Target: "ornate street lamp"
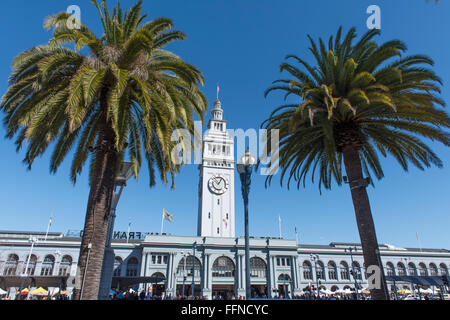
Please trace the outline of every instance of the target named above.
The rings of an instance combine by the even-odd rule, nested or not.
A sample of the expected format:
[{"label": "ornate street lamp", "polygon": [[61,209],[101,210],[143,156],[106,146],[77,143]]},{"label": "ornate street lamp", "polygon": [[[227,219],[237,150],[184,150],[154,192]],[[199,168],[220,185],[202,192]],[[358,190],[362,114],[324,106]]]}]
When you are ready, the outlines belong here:
[{"label": "ornate street lamp", "polygon": [[35,244],[38,243],[38,239],[36,237],[32,237],[30,234],[30,237],[28,241],[31,245],[30,247],[30,251],[28,256],[27,261],[24,272],[22,273],[21,278],[21,284],[19,292],[19,300],[22,300],[22,292],[24,285],[25,281],[27,278],[29,274],[28,270],[31,257],[33,250]]},{"label": "ornate street lamp", "polygon": [[195,257],[195,253],[197,245],[197,242],[194,242],[193,245],[193,256],[192,273],[192,296],[193,300],[195,296],[195,262],[196,258]]},{"label": "ornate street lamp", "polygon": [[111,204],[110,218],[105,247],[105,252],[103,261],[100,285],[99,296],[99,300],[108,300],[112,279],[112,272],[114,268],[114,262],[115,256],[111,246],[114,230],[114,226],[116,214],[116,209],[123,190],[126,185],[128,180],[131,179],[134,174],[133,168],[131,162],[123,162],[120,170],[115,179],[115,188],[119,187],[120,188],[118,192],[114,191]]},{"label": "ornate street lamp", "polygon": [[[407,275],[411,276],[409,268],[409,261],[411,261],[411,258],[409,257],[403,257],[405,258],[401,258],[401,260],[405,261],[405,270],[406,274],[404,275],[409,276]],[[416,293],[414,289],[414,284],[412,281],[410,284],[414,298],[416,298]],[[412,275],[414,276],[417,275],[413,273]]]},{"label": "ornate street lamp", "polygon": [[186,260],[188,256],[188,255],[183,252],[181,252],[181,253],[183,257],[183,276],[182,293],[182,299],[184,299],[185,295],[185,289],[186,273]]},{"label": "ornate street lamp", "polygon": [[351,260],[351,266],[352,264],[351,271],[352,275],[354,279],[355,287],[355,291],[357,300],[359,300],[359,295],[358,290],[359,284],[358,286],[357,279],[358,275],[354,268],[353,251],[357,252],[357,248],[355,247],[351,247],[344,249],[345,254],[347,252],[351,253],[350,254]]},{"label": "ornate street lamp", "polygon": [[245,260],[246,282],[246,298],[247,300],[251,298],[250,266],[249,239],[248,212],[248,197],[250,189],[251,180],[251,176],[253,168],[256,163],[256,159],[252,155],[248,149],[247,151],[241,159],[240,163],[236,166],[240,176],[242,188],[242,194],[244,202],[245,226]]},{"label": "ornate street lamp", "polygon": [[310,259],[314,262],[314,266],[316,277],[316,285],[317,295],[318,299],[320,297],[319,282],[319,274],[317,268],[317,262],[319,259],[319,255],[315,254],[310,254]]}]

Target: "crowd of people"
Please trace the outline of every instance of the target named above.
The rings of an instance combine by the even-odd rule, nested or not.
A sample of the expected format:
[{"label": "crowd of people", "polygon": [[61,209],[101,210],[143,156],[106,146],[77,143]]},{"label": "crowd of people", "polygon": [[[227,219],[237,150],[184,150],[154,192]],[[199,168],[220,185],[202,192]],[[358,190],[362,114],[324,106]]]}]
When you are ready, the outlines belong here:
[{"label": "crowd of people", "polygon": [[[166,294],[160,295],[152,294],[151,291],[144,291],[138,292],[131,290],[124,292],[116,290],[110,294],[111,300],[208,300],[207,296],[188,296],[178,295],[172,296],[171,294],[165,295]],[[319,295],[307,292],[305,294],[289,296],[277,295],[271,298],[270,298],[265,295],[256,295],[251,299],[262,300],[270,299],[277,300],[356,300],[357,298],[355,294],[349,295]],[[212,300],[245,300],[245,296],[233,296],[213,295]],[[358,300],[367,300],[371,298],[369,297],[361,295]]]},{"label": "crowd of people", "polygon": [[[328,295],[324,294],[319,295],[312,293],[311,294],[307,292],[303,294],[290,296],[276,295],[274,297],[270,298],[264,295],[259,296],[255,296],[251,299],[260,300],[370,300],[370,296],[366,295],[361,295],[358,297],[354,294],[347,295],[341,294]],[[170,295],[152,295],[143,291],[139,293],[133,291],[131,292],[116,292],[110,296],[112,300],[210,300],[205,296],[186,296],[178,295],[174,296]],[[211,300],[245,300],[245,296],[230,296],[214,295]],[[416,300],[444,300],[444,298],[440,296],[423,295]],[[406,297],[393,294],[390,297],[391,300],[402,300]]]},{"label": "crowd of people", "polygon": [[[176,296],[161,294],[163,295],[152,294],[152,291],[144,291],[138,292],[131,290],[124,292],[117,290],[111,292],[110,297],[111,300],[209,300],[206,296],[190,296],[176,295]],[[361,295],[358,297],[354,293],[349,295],[341,294],[335,294],[331,295],[323,294],[318,295],[313,292],[305,292],[304,294],[291,296],[277,295],[271,298],[270,298],[265,295],[256,295],[251,299],[262,300],[343,300],[370,300],[370,296],[366,295]],[[392,292],[389,299],[394,300],[402,300],[406,298],[406,300],[447,300],[448,297],[443,295],[430,295],[424,294],[413,298],[412,295],[396,295]],[[71,300],[71,296],[64,294],[58,294],[51,296],[43,296],[41,297],[30,295],[23,296],[22,299],[27,300]],[[217,294],[212,296],[212,300],[245,300],[245,296],[225,296]],[[11,300],[10,296],[4,295],[0,295],[0,300]],[[18,294],[15,298],[18,299]]]}]

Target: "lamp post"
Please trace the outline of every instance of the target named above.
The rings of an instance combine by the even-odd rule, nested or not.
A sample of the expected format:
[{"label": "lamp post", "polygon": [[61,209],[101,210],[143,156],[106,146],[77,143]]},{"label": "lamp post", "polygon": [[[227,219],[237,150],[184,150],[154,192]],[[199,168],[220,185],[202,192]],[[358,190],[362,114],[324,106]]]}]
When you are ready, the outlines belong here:
[{"label": "lamp post", "polygon": [[183,268],[183,278],[182,293],[182,297],[184,300],[185,294],[185,289],[186,273],[186,259],[187,255],[183,252],[181,253],[183,256],[183,263],[184,261]]},{"label": "lamp post", "polygon": [[112,281],[112,274],[114,266],[114,261],[115,257],[114,252],[111,246],[114,230],[114,225],[116,214],[116,209],[123,190],[127,182],[134,174],[133,168],[131,162],[123,162],[120,171],[115,180],[115,189],[119,187],[119,191],[114,190],[111,205],[110,217],[109,222],[107,236],[106,240],[104,257],[102,267],[99,295],[99,300],[108,300]]},{"label": "lamp post", "polygon": [[195,254],[197,243],[198,242],[194,242],[193,245],[193,256],[192,273],[192,296],[193,300],[195,296],[195,263],[196,257],[195,259]]},{"label": "lamp post", "polygon": [[248,207],[248,197],[250,189],[252,169],[255,164],[256,160],[252,155],[248,149],[247,151],[241,159],[241,162],[237,165],[237,169],[239,173],[242,187],[242,194],[244,202],[245,228],[245,267],[246,289],[246,298],[247,300],[251,298],[250,264],[249,239]]},{"label": "lamp post", "polygon": [[355,247],[351,247],[344,249],[344,252],[350,252],[351,262],[352,268],[351,266],[352,274],[354,279],[355,287],[355,291],[357,299],[358,300],[359,300],[358,285],[357,280],[357,276],[354,268],[353,251],[357,252],[357,248]]},{"label": "lamp post", "polygon": [[[408,256],[408,258],[405,257],[400,259],[403,261],[405,261],[405,275],[408,276],[410,272],[409,271],[409,266],[408,262],[411,260]],[[414,288],[414,284],[411,280],[410,287],[412,290],[412,292],[415,299],[416,295]],[[412,275],[415,276],[415,274]]]},{"label": "lamp post", "polygon": [[28,257],[26,266],[24,271],[21,276],[21,284],[19,292],[19,300],[22,300],[22,294],[21,292],[23,289],[25,281],[28,276],[28,272],[29,264],[34,246],[38,241],[39,240],[35,237],[33,237],[30,235],[29,241],[27,242],[31,244],[30,251]]},{"label": "lamp post", "polygon": [[319,275],[317,269],[317,261],[319,260],[319,256],[316,254],[310,254],[310,258],[313,262],[314,260],[314,265],[316,277],[316,286],[317,294],[318,298],[320,296],[319,285]]},{"label": "lamp post", "polygon": [[[55,268],[59,276],[59,272],[58,270],[60,269],[61,263],[60,257],[62,254],[60,250],[57,250],[55,251],[56,261],[59,261],[56,268]],[[61,294],[61,281],[59,281],[58,294],[58,300],[60,300]],[[49,293],[50,295],[50,292]]]}]

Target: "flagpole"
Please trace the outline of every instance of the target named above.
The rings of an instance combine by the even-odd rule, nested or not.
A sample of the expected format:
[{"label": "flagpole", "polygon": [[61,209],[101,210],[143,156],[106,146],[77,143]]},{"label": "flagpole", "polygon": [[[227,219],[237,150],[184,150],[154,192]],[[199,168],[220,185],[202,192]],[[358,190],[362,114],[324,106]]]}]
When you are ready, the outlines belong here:
[{"label": "flagpole", "polygon": [[163,230],[164,218],[164,209],[162,214],[161,229],[161,236],[163,234]]},{"label": "flagpole", "polygon": [[281,223],[281,217],[279,213],[279,227],[280,239],[282,239]]},{"label": "flagpole", "polygon": [[298,232],[296,226],[295,227],[296,240],[296,244],[298,244]]},{"label": "flagpole", "polygon": [[127,245],[129,242],[129,236],[130,232],[131,220],[129,223],[127,235]]},{"label": "flagpole", "polygon": [[419,248],[422,253],[422,248],[421,241],[420,241],[418,233],[416,231],[416,236],[419,244]]},{"label": "flagpole", "polygon": [[47,239],[49,231],[52,221],[52,214],[51,214],[48,225],[45,236],[44,241],[47,241]]}]

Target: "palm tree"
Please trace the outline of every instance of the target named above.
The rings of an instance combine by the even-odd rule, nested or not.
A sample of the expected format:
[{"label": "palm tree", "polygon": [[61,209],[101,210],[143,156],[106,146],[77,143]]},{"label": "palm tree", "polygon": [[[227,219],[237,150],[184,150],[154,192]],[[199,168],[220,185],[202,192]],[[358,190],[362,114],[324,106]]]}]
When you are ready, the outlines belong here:
[{"label": "palm tree", "polygon": [[[366,187],[370,182],[371,173],[380,180],[384,175],[378,155],[392,155],[406,172],[410,163],[421,169],[435,165],[442,168],[442,161],[419,137],[424,137],[449,145],[449,133],[442,130],[449,128],[450,123],[448,115],[436,106],[444,106],[444,102],[438,97],[440,80],[430,68],[434,61],[424,55],[402,56],[407,47],[401,41],[395,40],[379,45],[372,39],[380,32],[372,29],[355,42],[356,33],[353,27],[342,40],[340,27],[335,38],[329,37],[328,48],[321,38],[318,45],[308,35],[311,45],[310,49],[317,65],[311,65],[294,55],[289,55],[286,59],[294,60],[306,70],[289,63],[282,63],[279,70],[286,71],[291,75],[291,79],[275,81],[273,86],[266,91],[266,96],[274,90],[285,92],[285,100],[291,96],[302,102],[283,105],[275,110],[262,126],[269,130],[279,129],[280,143],[278,152],[267,145],[267,152],[273,152],[273,156],[278,157],[281,170],[281,185],[287,174],[289,187],[292,179],[297,182],[297,188],[304,186],[307,174],[311,171],[312,183],[318,175],[320,188],[331,189],[333,179],[339,186],[344,182],[349,182],[366,267],[377,266],[383,271],[378,252],[378,245]],[[386,299],[386,283],[382,277],[382,288],[370,290],[374,299]],[[347,177],[343,177],[342,163],[344,163]],[[265,184],[270,184],[273,176],[269,176]]]},{"label": "palm tree", "polygon": [[[126,155],[132,163],[135,175],[139,173],[144,153],[150,174],[150,186],[155,186],[157,170],[166,185],[171,177],[174,188],[174,176],[179,170],[178,162],[171,155],[176,143],[170,139],[174,129],[185,128],[193,135],[195,115],[202,119],[208,103],[199,88],[204,82],[201,72],[194,66],[185,62],[179,57],[163,48],[171,42],[186,38],[182,32],[172,30],[173,24],[169,18],[160,18],[144,23],[145,15],[141,15],[142,0],[124,12],[119,3],[111,15],[104,0],[100,5],[94,0],[105,33],[100,39],[83,24],[77,29],[69,27],[70,14],[60,13],[46,19],[45,27],[53,30],[53,36],[48,45],[35,47],[22,53],[15,58],[9,88],[3,98],[0,108],[6,114],[4,119],[8,139],[17,136],[16,142],[18,152],[26,141],[26,155],[24,161],[30,170],[35,159],[43,154],[50,145],[54,144],[50,167],[50,171],[54,174],[71,149],[75,149],[70,176],[74,185],[88,158],[90,159],[90,191],[79,259],[75,299],[97,299],[105,242],[116,175]],[[75,44],[74,49],[69,48],[67,44]]]}]

